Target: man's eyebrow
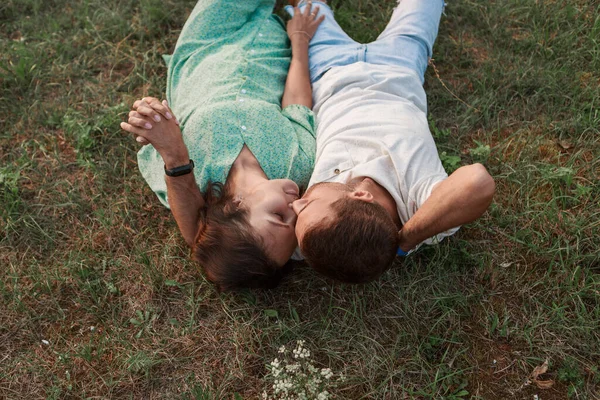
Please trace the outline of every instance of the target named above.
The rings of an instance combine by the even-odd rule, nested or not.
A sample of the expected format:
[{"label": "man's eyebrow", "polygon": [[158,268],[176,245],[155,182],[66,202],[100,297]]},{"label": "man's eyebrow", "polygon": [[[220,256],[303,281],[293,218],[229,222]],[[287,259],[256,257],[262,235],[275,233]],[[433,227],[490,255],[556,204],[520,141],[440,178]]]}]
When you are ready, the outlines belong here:
[{"label": "man's eyebrow", "polygon": [[298,212],[297,216],[298,218],[300,214],[314,201],[316,200],[314,199],[312,200],[311,200]]}]

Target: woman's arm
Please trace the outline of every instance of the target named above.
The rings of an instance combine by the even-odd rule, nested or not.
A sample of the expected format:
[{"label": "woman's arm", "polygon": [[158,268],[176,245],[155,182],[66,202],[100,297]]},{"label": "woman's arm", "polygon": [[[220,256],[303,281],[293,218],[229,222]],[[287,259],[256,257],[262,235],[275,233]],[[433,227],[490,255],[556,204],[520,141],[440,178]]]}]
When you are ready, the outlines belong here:
[{"label": "woman's arm", "polygon": [[[188,164],[190,160],[188,150],[185,144],[176,118],[162,118],[154,112],[158,110],[163,116],[172,115],[166,102],[160,103],[159,99],[146,98],[133,104],[136,111],[130,112],[128,123],[120,123],[123,129],[138,136],[137,141],[141,143],[151,143],[161,156],[167,169],[171,169]],[[199,210],[204,206],[204,200],[192,173],[175,177],[165,176],[169,205],[181,233],[189,246],[193,246],[198,229]]]},{"label": "woman's arm", "polygon": [[[193,172],[189,174],[176,177],[165,176],[167,187],[168,201],[172,212],[180,231],[186,242],[190,247],[194,247],[194,242],[199,226],[200,209],[204,206],[204,200],[195,180]],[[189,157],[188,160],[182,163],[172,163],[171,167],[165,160],[165,164],[168,169],[189,163]]]},{"label": "woman's arm", "polygon": [[437,185],[429,197],[413,216],[402,228],[398,234],[399,246],[403,251],[409,251],[425,240],[437,234],[458,226],[474,221],[482,215],[491,203],[495,189],[495,184],[493,179],[482,164],[474,164],[459,168],[446,179]]},{"label": "woman's arm", "polygon": [[310,79],[308,49],[310,41],[318,27],[325,17],[323,16],[316,18],[318,11],[318,6],[313,13],[311,10],[312,6],[308,6],[302,14],[296,6],[294,9],[294,16],[288,23],[287,28],[287,32],[291,42],[292,50],[292,58],[282,100],[282,109],[292,104],[297,104],[312,108],[312,91]]}]

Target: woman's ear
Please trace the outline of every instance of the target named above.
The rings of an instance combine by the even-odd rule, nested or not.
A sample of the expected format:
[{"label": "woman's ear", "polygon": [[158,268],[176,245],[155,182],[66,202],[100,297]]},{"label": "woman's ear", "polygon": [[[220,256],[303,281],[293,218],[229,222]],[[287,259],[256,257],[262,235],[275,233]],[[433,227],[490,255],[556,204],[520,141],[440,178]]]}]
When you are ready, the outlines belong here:
[{"label": "woman's ear", "polygon": [[207,225],[204,222],[202,218],[200,218],[198,222],[196,234],[192,241],[188,241],[186,240],[187,243],[193,251],[193,250],[198,242],[201,241],[202,237],[204,234],[206,230]]}]

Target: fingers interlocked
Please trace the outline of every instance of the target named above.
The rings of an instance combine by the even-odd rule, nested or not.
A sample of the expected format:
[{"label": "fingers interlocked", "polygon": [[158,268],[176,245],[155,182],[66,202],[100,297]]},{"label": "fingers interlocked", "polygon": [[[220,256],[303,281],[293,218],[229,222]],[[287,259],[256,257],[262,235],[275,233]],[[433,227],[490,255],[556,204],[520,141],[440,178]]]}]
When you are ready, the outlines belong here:
[{"label": "fingers interlocked", "polygon": [[137,142],[144,145],[150,142],[144,137],[148,131],[152,130],[154,123],[160,122],[163,118],[167,120],[173,119],[178,126],[180,122],[175,118],[170,109],[166,100],[161,101],[156,98],[150,97],[145,97],[134,102],[131,110],[128,115],[128,122],[121,122],[121,128],[128,132],[133,133]]}]

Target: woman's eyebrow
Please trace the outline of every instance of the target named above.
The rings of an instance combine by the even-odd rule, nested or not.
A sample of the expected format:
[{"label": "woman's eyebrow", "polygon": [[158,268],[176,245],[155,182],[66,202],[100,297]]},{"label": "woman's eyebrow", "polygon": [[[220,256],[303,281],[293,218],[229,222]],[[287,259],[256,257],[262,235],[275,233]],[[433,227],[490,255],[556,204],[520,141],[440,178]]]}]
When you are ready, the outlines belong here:
[{"label": "woman's eyebrow", "polygon": [[268,220],[269,223],[274,225],[280,227],[288,229],[292,229],[293,227],[291,225],[276,221]]}]

